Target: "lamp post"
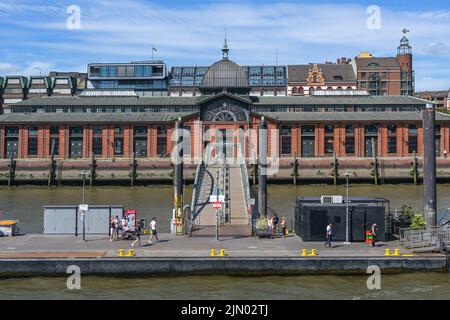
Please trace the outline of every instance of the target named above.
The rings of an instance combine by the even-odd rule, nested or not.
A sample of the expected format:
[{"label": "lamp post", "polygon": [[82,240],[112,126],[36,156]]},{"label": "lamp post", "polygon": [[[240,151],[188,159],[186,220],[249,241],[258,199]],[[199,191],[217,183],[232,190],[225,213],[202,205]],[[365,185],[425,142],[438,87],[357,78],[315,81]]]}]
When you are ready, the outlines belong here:
[{"label": "lamp post", "polygon": [[348,171],[345,172],[346,182],[346,239],[345,244],[350,244],[350,224],[349,205],[349,180],[350,172]]},{"label": "lamp post", "polygon": [[[219,240],[219,209],[216,209],[216,240]],[[217,171],[217,179],[216,177],[217,189],[216,193],[217,197],[217,203],[219,200],[219,171]]]},{"label": "lamp post", "polygon": [[[85,184],[86,174],[86,170],[84,170],[81,172],[82,176],[83,185],[82,190],[82,201],[83,207],[84,207],[85,203]],[[84,209],[85,208],[83,208],[82,212],[83,228],[83,241],[86,241],[85,234],[85,215],[86,213]]]}]

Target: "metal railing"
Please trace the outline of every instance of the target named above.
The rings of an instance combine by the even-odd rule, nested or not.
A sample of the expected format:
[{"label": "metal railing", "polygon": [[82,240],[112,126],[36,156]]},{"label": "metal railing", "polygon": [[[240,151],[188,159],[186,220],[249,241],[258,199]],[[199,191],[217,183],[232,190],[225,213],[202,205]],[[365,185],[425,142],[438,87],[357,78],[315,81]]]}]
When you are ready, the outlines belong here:
[{"label": "metal railing", "polygon": [[238,150],[237,163],[240,164],[241,173],[243,182],[244,193],[249,221],[249,224],[252,224],[252,209],[250,190],[249,177],[248,173],[247,164],[240,145],[238,145]]},{"label": "metal railing", "polygon": [[204,161],[198,166],[194,182],[194,188],[192,196],[191,207],[191,211],[189,225],[189,235],[192,235],[195,225],[197,218],[203,209],[209,202],[209,197],[213,191],[213,187],[212,178],[206,168]]},{"label": "metal railing", "polygon": [[440,226],[446,226],[450,227],[450,208],[445,209],[445,210],[443,214],[439,220],[437,224]]},{"label": "metal railing", "polygon": [[428,227],[425,229],[414,229],[410,228],[406,229],[400,229],[400,242],[402,246],[408,249],[416,250],[421,249],[437,249],[441,248],[441,245],[446,243],[450,245],[450,228],[446,228],[439,226],[437,227]]}]

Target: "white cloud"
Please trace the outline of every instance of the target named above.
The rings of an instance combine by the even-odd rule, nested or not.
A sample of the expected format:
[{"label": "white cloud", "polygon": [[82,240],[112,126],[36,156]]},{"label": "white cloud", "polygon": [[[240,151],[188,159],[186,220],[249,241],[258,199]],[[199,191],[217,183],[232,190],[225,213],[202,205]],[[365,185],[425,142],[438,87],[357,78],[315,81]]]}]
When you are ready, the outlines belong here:
[{"label": "white cloud", "polygon": [[48,74],[51,68],[53,68],[53,64],[48,63],[44,62],[35,61],[33,62],[29,62],[24,65],[19,65],[7,63],[0,63],[0,73],[4,75],[20,75],[27,76],[40,75],[38,74],[44,75]]},{"label": "white cloud", "polygon": [[[369,30],[366,23],[369,16],[366,11],[366,6],[354,4],[333,4],[269,3],[221,2],[176,6],[169,4],[157,4],[151,1],[133,0],[112,1],[106,0],[91,2],[84,0],[75,1],[81,8],[81,30],[66,30],[66,8],[56,0],[46,1],[47,5],[40,3],[27,11],[27,1],[2,0],[0,7],[0,17],[4,23],[14,26],[6,34],[17,35],[17,39],[8,38],[11,47],[22,46],[34,52],[52,52],[48,55],[54,62],[56,56],[61,61],[68,56],[75,66],[92,61],[150,59],[152,45],[158,48],[157,58],[165,60],[168,64],[183,64],[187,63],[210,64],[219,58],[225,26],[227,26],[232,59],[242,64],[265,63],[275,63],[275,49],[279,50],[279,64],[321,62],[343,56],[354,57],[361,51],[369,51],[378,56],[395,55],[403,27],[411,30],[409,36],[416,58],[423,57],[430,59],[437,56],[450,59],[449,45],[445,42],[450,32],[450,10],[424,11],[393,11],[387,7],[381,6],[381,30]],[[417,66],[416,77],[429,77],[428,71]]]},{"label": "white cloud", "polygon": [[434,43],[430,43],[425,47],[422,49],[423,53],[428,55],[443,56],[450,56],[450,46],[444,43],[440,42],[432,42]]}]

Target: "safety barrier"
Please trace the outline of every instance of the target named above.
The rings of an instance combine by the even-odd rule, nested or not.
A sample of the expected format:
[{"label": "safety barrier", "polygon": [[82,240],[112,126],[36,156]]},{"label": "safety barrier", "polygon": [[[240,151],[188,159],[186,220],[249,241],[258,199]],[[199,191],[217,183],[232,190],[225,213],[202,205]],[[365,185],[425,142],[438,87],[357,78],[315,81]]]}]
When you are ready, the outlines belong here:
[{"label": "safety barrier", "polygon": [[446,228],[441,226],[439,227],[428,227],[425,229],[400,229],[400,242],[402,246],[408,249],[416,250],[425,249],[439,249],[443,243],[450,243],[450,228]]}]

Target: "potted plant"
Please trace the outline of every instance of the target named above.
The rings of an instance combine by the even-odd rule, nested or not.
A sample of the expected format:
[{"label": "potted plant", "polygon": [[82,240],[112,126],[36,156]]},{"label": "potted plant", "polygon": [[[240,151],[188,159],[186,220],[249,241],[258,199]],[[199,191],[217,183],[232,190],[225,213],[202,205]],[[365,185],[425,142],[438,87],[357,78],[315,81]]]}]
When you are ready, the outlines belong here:
[{"label": "potted plant", "polygon": [[270,238],[271,236],[271,232],[268,225],[268,221],[267,218],[261,218],[257,220],[256,225],[256,235],[260,238]]}]

